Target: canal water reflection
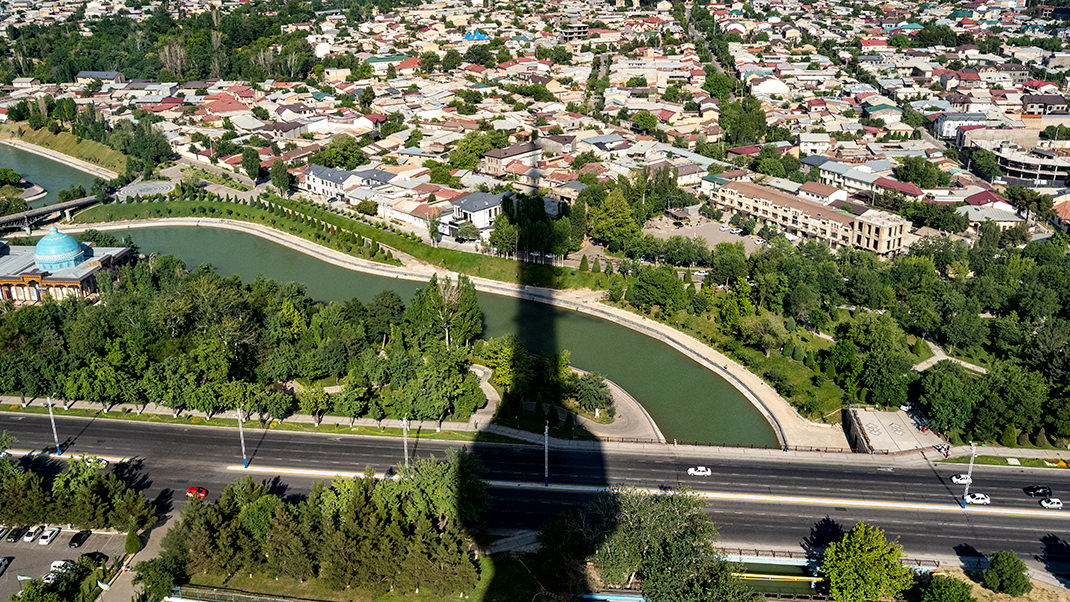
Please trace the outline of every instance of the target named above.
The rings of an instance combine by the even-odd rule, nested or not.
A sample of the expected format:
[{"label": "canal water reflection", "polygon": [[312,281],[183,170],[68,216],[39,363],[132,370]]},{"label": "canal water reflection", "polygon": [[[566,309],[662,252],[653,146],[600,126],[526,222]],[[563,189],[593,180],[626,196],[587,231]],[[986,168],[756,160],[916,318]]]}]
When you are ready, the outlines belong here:
[{"label": "canal water reflection", "polygon": [[22,175],[27,180],[45,188],[47,192],[46,197],[30,202],[30,206],[35,208],[58,202],[58,195],[60,190],[68,188],[73,185],[83,185],[88,192],[94,181],[94,176],[63,164],[40,156],[5,145],[0,145],[0,168],[4,167],[12,169]]}]

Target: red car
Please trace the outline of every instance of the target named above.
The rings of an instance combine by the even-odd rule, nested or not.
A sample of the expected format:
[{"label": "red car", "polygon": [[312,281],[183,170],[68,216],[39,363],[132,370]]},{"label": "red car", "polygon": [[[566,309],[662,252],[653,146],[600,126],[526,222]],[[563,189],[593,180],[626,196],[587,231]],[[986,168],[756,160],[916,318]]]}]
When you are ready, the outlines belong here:
[{"label": "red car", "polygon": [[189,497],[205,498],[209,492],[205,489],[200,487],[189,487],[186,491],[186,496]]}]

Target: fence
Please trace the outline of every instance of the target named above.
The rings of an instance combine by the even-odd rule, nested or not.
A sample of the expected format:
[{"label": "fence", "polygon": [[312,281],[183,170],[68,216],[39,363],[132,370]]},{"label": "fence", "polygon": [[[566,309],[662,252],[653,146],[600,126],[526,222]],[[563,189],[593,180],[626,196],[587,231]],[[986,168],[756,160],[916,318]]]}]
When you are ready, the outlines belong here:
[{"label": "fence", "polygon": [[315,599],[303,598],[285,597],[245,592],[237,590],[185,586],[180,588],[168,598],[175,600],[193,600],[201,602],[323,602]]}]

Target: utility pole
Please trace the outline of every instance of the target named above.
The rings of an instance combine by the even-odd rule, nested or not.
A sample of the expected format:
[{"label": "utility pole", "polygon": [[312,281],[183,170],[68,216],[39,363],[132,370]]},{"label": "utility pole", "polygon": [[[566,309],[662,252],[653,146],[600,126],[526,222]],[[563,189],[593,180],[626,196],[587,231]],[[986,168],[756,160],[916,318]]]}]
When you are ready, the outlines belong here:
[{"label": "utility pole", "polygon": [[407,470],[409,466],[409,458],[407,442],[407,436],[408,424],[407,413],[403,418],[402,423],[403,435],[404,457],[404,465]]},{"label": "utility pole", "polygon": [[972,472],[977,451],[976,447],[976,443],[971,441],[971,457],[967,475],[966,483],[962,501],[962,507],[965,508],[966,504],[966,498],[968,494],[970,485],[972,484]]},{"label": "utility pole", "polygon": [[238,424],[244,468],[248,468],[248,461],[246,451],[246,446],[244,436],[242,410],[240,406],[237,408],[238,416]]},{"label": "utility pole", "polygon": [[51,424],[52,429],[54,437],[54,440],[57,452],[57,455],[63,455],[58,441],[58,436],[56,427],[54,419],[52,398],[51,396],[47,398],[47,402]]},{"label": "utility pole", "polygon": [[[544,486],[548,487],[548,420],[544,427]],[[551,407],[552,411],[556,411],[556,408],[552,408]]]}]

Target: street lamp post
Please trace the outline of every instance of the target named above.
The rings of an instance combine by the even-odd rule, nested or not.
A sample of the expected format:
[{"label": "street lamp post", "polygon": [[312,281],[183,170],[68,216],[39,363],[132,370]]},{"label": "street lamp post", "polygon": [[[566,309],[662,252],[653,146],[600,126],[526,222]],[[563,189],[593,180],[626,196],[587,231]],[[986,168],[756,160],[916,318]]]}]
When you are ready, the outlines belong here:
[{"label": "street lamp post", "polygon": [[970,485],[972,484],[972,472],[977,451],[975,442],[971,442],[971,457],[964,491],[962,501],[962,507],[965,508],[966,504],[966,498],[968,494]]},{"label": "street lamp post", "polygon": [[[548,487],[548,420],[544,427],[544,486]],[[556,408],[552,408],[553,411],[556,411]]]},{"label": "street lamp post", "polygon": [[244,440],[243,421],[242,410],[240,406],[237,408],[238,416],[238,424],[244,468],[248,468],[248,461],[247,457],[245,439]]},{"label": "street lamp post", "polygon": [[402,421],[403,436],[404,458],[404,465],[406,469],[409,467],[409,458],[407,442],[408,420],[406,413]]},{"label": "street lamp post", "polygon": [[63,455],[58,441],[58,435],[54,419],[52,398],[51,396],[47,398],[47,402],[53,435],[54,435],[54,440],[57,452],[57,455]]}]

